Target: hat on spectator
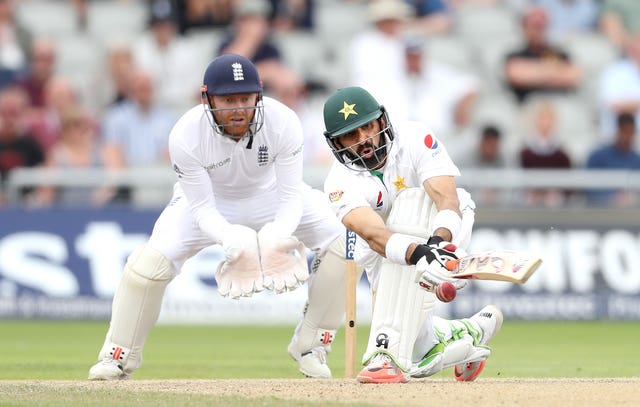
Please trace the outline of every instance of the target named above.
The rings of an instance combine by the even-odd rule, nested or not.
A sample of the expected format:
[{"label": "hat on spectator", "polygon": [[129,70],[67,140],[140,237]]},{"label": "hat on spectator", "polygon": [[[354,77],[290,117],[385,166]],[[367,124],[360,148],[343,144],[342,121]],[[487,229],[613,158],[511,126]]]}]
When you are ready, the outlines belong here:
[{"label": "hat on spectator", "polygon": [[173,6],[169,0],[154,0],[151,5],[150,10],[150,24],[153,24],[163,22],[177,22],[177,16]]},{"label": "hat on spectator", "polygon": [[368,11],[370,22],[376,22],[384,20],[404,20],[410,16],[412,10],[410,6],[401,0],[372,0],[369,4]]}]

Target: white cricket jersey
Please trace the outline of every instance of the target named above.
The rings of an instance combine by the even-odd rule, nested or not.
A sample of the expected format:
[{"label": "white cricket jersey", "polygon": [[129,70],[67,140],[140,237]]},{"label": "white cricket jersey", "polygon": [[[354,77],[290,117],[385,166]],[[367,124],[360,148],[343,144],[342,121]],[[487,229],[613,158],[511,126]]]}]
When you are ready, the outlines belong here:
[{"label": "white cricket jersey", "polygon": [[[169,150],[174,170],[178,176],[178,188],[182,189],[197,224],[208,235],[215,240],[220,239],[220,231],[226,224],[234,222],[234,207],[242,206],[242,202],[277,207],[274,221],[282,232],[291,235],[298,226],[303,212],[303,194],[311,188],[302,181],[303,158],[302,154],[303,136],[301,124],[294,112],[283,104],[268,97],[264,97],[264,125],[254,136],[251,148],[247,148],[249,137],[244,138],[238,142],[217,133],[212,129],[202,105],[197,105],[185,113],[174,126],[169,138]],[[244,214],[249,221],[252,214]]]},{"label": "white cricket jersey", "polygon": [[[422,187],[424,181],[435,176],[460,176],[460,171],[451,159],[441,141],[437,139],[431,129],[422,123],[413,121],[405,121],[394,127],[395,137],[384,167],[378,171],[356,172],[335,161],[324,183],[324,190],[330,201],[333,209],[340,220],[354,208],[370,206],[386,221],[396,196],[402,189],[410,187]],[[369,280],[373,285],[377,284],[377,270],[381,256],[369,248],[364,239],[358,238],[354,255],[357,262],[364,266],[369,276]]]},{"label": "white cricket jersey", "polygon": [[340,220],[352,210],[359,207],[370,206],[386,221],[391,209],[392,204],[399,191],[405,188],[422,186],[424,181],[435,176],[459,176],[460,172],[451,159],[441,141],[437,139],[429,127],[419,122],[408,121],[394,127],[396,136],[384,167],[375,176],[374,171],[357,172],[349,169],[342,164],[335,161],[324,183],[324,189],[336,214]]}]

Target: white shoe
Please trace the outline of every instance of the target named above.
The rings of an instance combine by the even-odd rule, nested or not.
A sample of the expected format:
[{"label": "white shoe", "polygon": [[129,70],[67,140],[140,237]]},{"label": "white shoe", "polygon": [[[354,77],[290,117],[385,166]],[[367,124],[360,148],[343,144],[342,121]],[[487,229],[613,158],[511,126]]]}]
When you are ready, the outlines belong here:
[{"label": "white shoe", "polygon": [[128,374],[124,372],[121,364],[117,361],[111,358],[106,358],[92,366],[89,372],[88,379],[91,380],[126,380],[130,378]]},{"label": "white shoe", "polygon": [[288,348],[288,352],[292,358],[299,363],[299,371],[308,377],[315,378],[332,378],[332,373],[326,362],[326,350],[322,347],[317,347],[308,352],[301,354],[295,350],[294,342],[292,341]]},{"label": "white shoe", "polygon": [[[491,338],[497,334],[501,327],[503,322],[503,315],[500,309],[494,305],[488,305],[468,319],[476,323],[481,332],[474,332],[468,327],[472,336],[478,346],[486,346]],[[474,362],[459,364],[454,367],[454,378],[458,381],[472,381],[477,378],[484,368],[486,360],[481,360]]]}]

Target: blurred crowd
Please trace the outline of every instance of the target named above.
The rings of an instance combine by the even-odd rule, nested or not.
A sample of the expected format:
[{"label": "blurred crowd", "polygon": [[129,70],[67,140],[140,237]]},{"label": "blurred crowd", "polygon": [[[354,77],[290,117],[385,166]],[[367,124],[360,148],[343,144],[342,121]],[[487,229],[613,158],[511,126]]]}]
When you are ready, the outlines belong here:
[{"label": "blurred crowd", "polygon": [[[640,0],[131,0],[0,0],[0,182],[6,184],[10,171],[19,167],[119,169],[168,165],[167,140],[171,127],[186,109],[200,102],[199,89],[206,64],[220,53],[235,52],[254,60],[265,85],[265,95],[277,98],[299,114],[305,131],[305,164],[310,168],[327,168],[333,159],[323,137],[322,106],[325,97],[341,86],[362,85],[387,107],[392,121],[419,120],[431,126],[463,172],[477,168],[573,169],[640,169],[637,122],[640,118]],[[101,206],[131,200],[128,188],[40,186],[23,192],[24,203],[34,206],[65,204]],[[541,189],[527,191],[521,202],[529,206],[560,207],[577,198],[573,191]],[[591,191],[580,197],[595,205],[634,207],[639,203],[632,191]],[[499,195],[478,193],[479,203],[498,204]],[[0,188],[0,206],[8,203]]]}]

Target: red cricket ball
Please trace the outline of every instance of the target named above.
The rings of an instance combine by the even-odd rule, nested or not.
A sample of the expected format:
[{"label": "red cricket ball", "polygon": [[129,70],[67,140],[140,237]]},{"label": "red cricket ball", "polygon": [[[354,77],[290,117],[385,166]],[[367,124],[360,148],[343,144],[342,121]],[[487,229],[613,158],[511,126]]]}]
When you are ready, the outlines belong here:
[{"label": "red cricket ball", "polygon": [[438,299],[443,302],[449,302],[455,299],[457,292],[456,287],[450,282],[443,282],[437,286],[435,292]]}]

